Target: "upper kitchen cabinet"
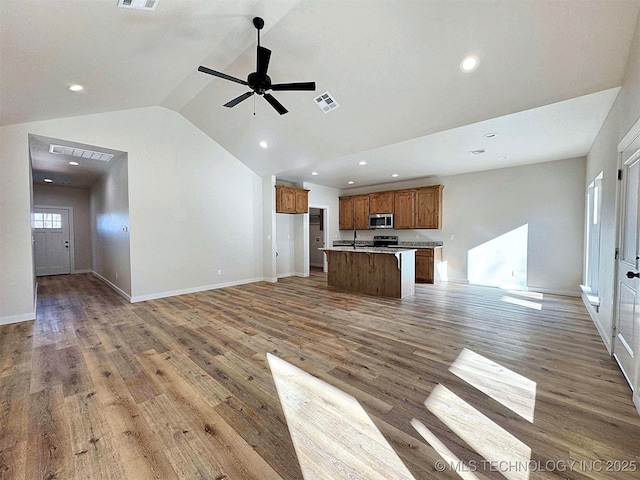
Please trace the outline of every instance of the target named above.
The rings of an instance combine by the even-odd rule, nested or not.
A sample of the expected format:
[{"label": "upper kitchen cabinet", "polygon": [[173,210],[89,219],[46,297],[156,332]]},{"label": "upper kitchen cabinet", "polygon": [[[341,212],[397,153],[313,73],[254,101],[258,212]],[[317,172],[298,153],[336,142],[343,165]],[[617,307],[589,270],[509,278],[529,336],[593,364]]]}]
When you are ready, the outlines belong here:
[{"label": "upper kitchen cabinet", "polygon": [[443,185],[436,185],[417,189],[415,193],[415,205],[416,209],[415,222],[415,228],[422,229],[440,229],[442,216],[442,197]]},{"label": "upper kitchen cabinet", "polygon": [[354,228],[361,230],[368,229],[369,224],[370,202],[369,195],[359,195],[354,197]]},{"label": "upper kitchen cabinet", "polygon": [[394,229],[410,229],[415,228],[415,206],[416,190],[400,190],[394,192]]},{"label": "upper kitchen cabinet", "polygon": [[339,229],[343,230],[354,229],[354,197],[339,197]]},{"label": "upper kitchen cabinet", "polygon": [[308,194],[309,190],[281,185],[276,185],[276,213],[289,213],[293,214],[300,213],[308,213]]},{"label": "upper kitchen cabinet", "polygon": [[339,197],[339,226],[340,230],[355,229],[363,230],[369,228],[369,214],[375,214],[394,213],[394,229],[440,229],[442,220],[442,185],[434,185],[409,189],[378,192],[368,194]]},{"label": "upper kitchen cabinet", "polygon": [[387,191],[387,192],[371,193],[369,196],[369,213],[372,214],[394,213],[394,191]]},{"label": "upper kitchen cabinet", "polygon": [[369,209],[369,195],[355,195],[357,196],[341,197],[339,199],[339,228],[342,230],[353,229],[357,229],[361,230],[368,229]]}]

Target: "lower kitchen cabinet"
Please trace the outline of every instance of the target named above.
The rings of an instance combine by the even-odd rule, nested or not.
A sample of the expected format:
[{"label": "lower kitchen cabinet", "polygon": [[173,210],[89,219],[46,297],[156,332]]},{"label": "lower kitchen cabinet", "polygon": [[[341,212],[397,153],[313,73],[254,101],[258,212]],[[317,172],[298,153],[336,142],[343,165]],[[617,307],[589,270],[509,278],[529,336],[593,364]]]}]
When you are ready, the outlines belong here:
[{"label": "lower kitchen cabinet", "polygon": [[442,248],[421,248],[416,251],[415,259],[416,263],[415,268],[415,283],[424,283],[433,284],[435,281],[435,271],[437,267],[442,261]]}]

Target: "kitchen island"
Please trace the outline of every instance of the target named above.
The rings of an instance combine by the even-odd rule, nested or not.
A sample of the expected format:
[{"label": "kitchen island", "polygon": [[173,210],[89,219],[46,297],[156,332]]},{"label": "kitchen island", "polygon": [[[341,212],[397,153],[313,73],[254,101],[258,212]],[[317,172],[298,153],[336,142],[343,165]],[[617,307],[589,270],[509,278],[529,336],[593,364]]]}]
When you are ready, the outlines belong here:
[{"label": "kitchen island", "polygon": [[327,277],[329,286],[342,290],[356,292],[385,297],[402,298],[415,294],[415,249],[396,248],[360,247],[334,247],[321,249],[327,257],[328,269]]}]

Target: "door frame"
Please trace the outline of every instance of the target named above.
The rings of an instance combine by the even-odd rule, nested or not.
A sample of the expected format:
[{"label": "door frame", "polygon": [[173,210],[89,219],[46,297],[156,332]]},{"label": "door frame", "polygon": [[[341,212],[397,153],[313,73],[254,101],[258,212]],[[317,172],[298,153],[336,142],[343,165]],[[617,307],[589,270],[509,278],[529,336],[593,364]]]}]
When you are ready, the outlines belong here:
[{"label": "door frame", "polygon": [[[33,212],[40,211],[44,209],[61,210],[67,210],[68,212],[69,243],[70,267],[70,274],[75,273],[75,239],[73,219],[73,207],[71,206],[38,205],[33,205]],[[34,277],[35,275],[35,249],[34,251]],[[32,223],[32,232],[33,230],[33,221]]]},{"label": "door frame", "polygon": [[[622,181],[616,181],[616,202],[615,206],[616,234],[615,244],[616,248],[616,257],[614,262],[612,298],[613,302],[611,325],[611,329],[609,333],[609,338],[611,342],[611,350],[610,354],[614,359],[615,349],[616,331],[618,315],[618,304],[619,298],[618,277],[619,273],[618,262],[618,256],[621,249],[623,221],[622,214],[624,210],[624,193]],[[624,171],[623,156],[624,151],[636,141],[640,138],[640,118],[618,144],[617,153],[617,172]],[[632,399],[637,410],[640,414],[640,366],[635,368],[635,378],[626,378],[632,385],[633,390]],[[621,373],[626,376],[621,369]]]}]

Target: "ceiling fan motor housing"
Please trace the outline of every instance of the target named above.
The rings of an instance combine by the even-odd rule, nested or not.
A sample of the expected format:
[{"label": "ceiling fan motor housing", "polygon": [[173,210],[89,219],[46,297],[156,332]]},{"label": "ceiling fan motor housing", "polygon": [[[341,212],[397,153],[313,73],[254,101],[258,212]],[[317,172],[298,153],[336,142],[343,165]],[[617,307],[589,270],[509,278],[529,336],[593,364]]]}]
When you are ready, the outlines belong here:
[{"label": "ceiling fan motor housing", "polygon": [[262,95],[271,87],[271,80],[268,75],[257,72],[254,72],[248,75],[247,81],[249,85],[257,94]]}]

